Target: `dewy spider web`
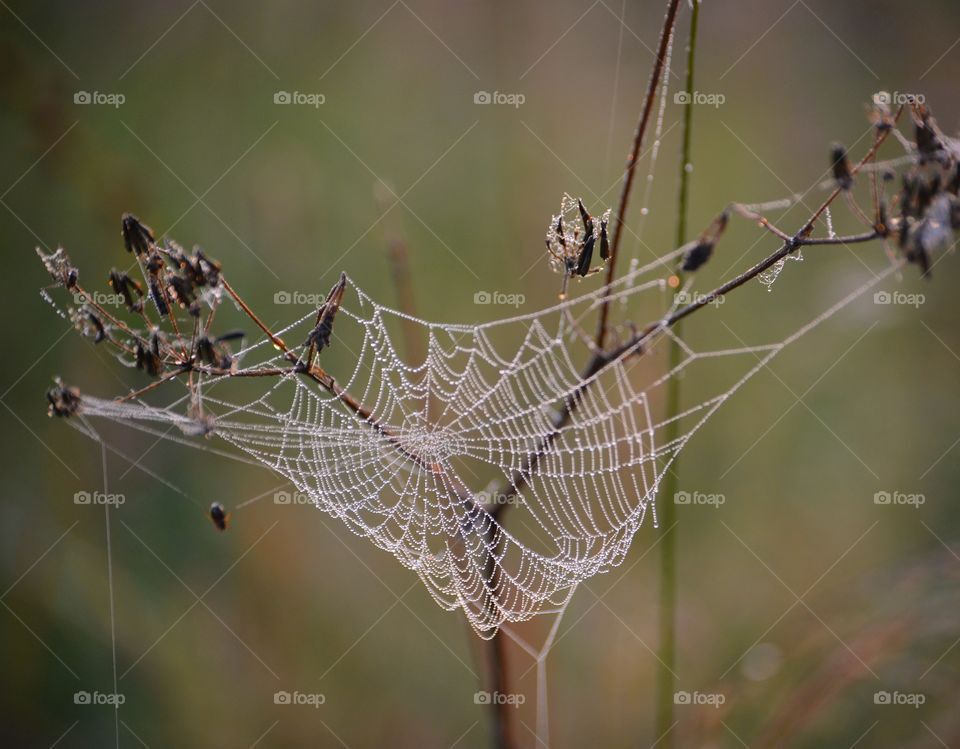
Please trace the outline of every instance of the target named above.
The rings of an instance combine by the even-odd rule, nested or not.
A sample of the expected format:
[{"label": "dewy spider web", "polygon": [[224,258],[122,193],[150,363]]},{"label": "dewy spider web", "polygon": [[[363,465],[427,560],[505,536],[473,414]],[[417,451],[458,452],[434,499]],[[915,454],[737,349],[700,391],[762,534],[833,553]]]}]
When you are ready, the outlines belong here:
[{"label": "dewy spider web", "polygon": [[[294,374],[274,378],[262,394],[251,400],[232,402],[223,394],[229,385],[211,386],[231,376],[204,377],[202,404],[215,436],[289,480],[317,506],[418,574],[440,606],[463,610],[480,636],[491,637],[501,624],[527,620],[542,610],[562,608],[576,584],[622,563],[634,536],[649,514],[655,522],[655,494],[667,468],[686,443],[727,398],[788,345],[895,271],[892,265],[798,331],[775,344],[720,350],[695,350],[677,338],[685,356],[677,368],[638,379],[636,352],[626,352],[584,382],[573,350],[571,325],[598,308],[607,293],[601,289],[534,313],[474,326],[431,324],[377,304],[350,281],[331,347],[358,340],[353,371],[339,382],[370,409],[368,418],[349,410],[337,396]],[[671,443],[663,439],[667,422],[658,418],[652,405],[669,379],[691,369],[700,360],[727,356],[743,362],[743,376],[677,416],[680,436]],[[195,415],[188,415],[189,395],[162,407],[83,396],[82,414],[132,425],[158,436],[184,435],[187,440],[199,430]],[[626,301],[664,288],[663,269],[675,253],[624,275],[609,290],[610,299]],[[390,329],[400,323],[416,326],[428,341],[426,360],[414,367],[400,358]],[[284,360],[267,338],[242,351],[242,373],[274,368]],[[507,485],[525,470],[523,486],[513,496],[476,492],[477,477],[490,474]],[[570,398],[580,401],[568,423],[556,430],[553,416]],[[500,502],[512,502],[509,530],[488,511]],[[644,340],[644,352],[674,333],[662,323]],[[312,325],[313,313],[281,331],[294,337]],[[541,459],[528,467],[523,461],[545,443]]]}]

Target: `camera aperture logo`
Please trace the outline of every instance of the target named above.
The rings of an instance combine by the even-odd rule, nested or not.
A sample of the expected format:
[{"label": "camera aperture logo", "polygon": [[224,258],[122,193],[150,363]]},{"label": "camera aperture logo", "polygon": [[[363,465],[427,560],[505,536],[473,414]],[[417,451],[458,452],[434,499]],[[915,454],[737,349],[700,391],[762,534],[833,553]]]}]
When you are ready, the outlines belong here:
[{"label": "camera aperture logo", "polygon": [[513,106],[516,110],[525,103],[525,95],[521,93],[508,93],[496,91],[492,92],[484,91],[476,91],[473,96],[473,103],[479,105],[500,105]]},{"label": "camera aperture logo", "polygon": [[681,690],[674,693],[674,704],[679,705],[706,705],[718,708],[725,704],[726,700],[726,696],[722,693],[703,693],[698,691],[690,692]]},{"label": "camera aperture logo", "polygon": [[273,496],[274,504],[281,505],[302,505],[313,504],[313,500],[305,492],[291,492],[286,490],[275,492]]},{"label": "camera aperture logo", "polygon": [[718,307],[726,302],[723,294],[718,294],[713,296],[697,292],[685,291],[678,291],[674,296],[674,301],[677,306],[685,306],[694,304],[701,305],[709,304]]},{"label": "camera aperture logo", "polygon": [[508,505],[520,505],[524,504],[523,498],[518,494],[513,494],[496,491],[483,491],[475,495],[478,503],[485,506]]},{"label": "camera aperture logo", "polygon": [[125,495],[121,494],[106,493],[99,491],[79,491],[74,494],[74,503],[78,505],[87,505],[110,506],[121,507],[125,502]]},{"label": "camera aperture logo", "polygon": [[95,91],[91,92],[87,91],[76,91],[73,96],[73,101],[75,105],[88,105],[111,106],[118,108],[125,103],[125,95],[121,93],[112,93]]},{"label": "camera aperture logo", "polygon": [[881,91],[874,94],[874,100],[879,104],[883,104],[889,106],[908,106],[914,103],[921,104],[925,103],[926,97],[922,94],[894,91],[895,92]]},{"label": "camera aperture logo", "polygon": [[90,692],[90,691],[81,690],[74,693],[73,698],[74,705],[89,705],[98,706],[107,705],[112,706],[117,709],[127,701],[125,695],[121,693],[104,693],[97,691]]},{"label": "camera aperture logo", "polygon": [[325,95],[321,93],[309,93],[297,91],[290,92],[281,90],[273,93],[273,103],[277,105],[288,105],[311,106],[317,109],[325,103]]},{"label": "camera aperture logo", "polygon": [[525,295],[520,293],[506,293],[498,291],[479,291],[474,294],[474,304],[481,305],[501,305],[512,306],[517,308],[525,303],[526,299]]},{"label": "camera aperture logo", "polygon": [[705,105],[717,108],[725,104],[726,98],[724,94],[718,93],[709,93],[697,91],[690,92],[686,91],[677,91],[674,95],[674,103],[680,105]]},{"label": "camera aperture logo", "polygon": [[706,493],[698,491],[691,492],[683,491],[679,491],[674,496],[674,503],[680,505],[690,505],[711,506],[718,508],[724,504],[726,499],[724,494],[714,493]]},{"label": "camera aperture logo", "polygon": [[879,291],[874,293],[873,302],[877,305],[895,305],[910,306],[918,308],[925,303],[926,298],[924,294],[920,293],[906,293],[899,291]]},{"label": "camera aperture logo", "polygon": [[94,304],[103,307],[111,306],[118,307],[125,304],[124,295],[117,293],[109,293],[94,291],[92,292],[75,292],[73,296],[74,298],[74,303],[80,306],[87,304]]},{"label": "camera aperture logo", "polygon": [[893,691],[880,690],[874,693],[874,704],[879,705],[902,706],[911,706],[918,710],[926,701],[926,695],[922,693],[909,693]]},{"label": "camera aperture logo", "polygon": [[297,291],[290,291],[284,290],[275,292],[273,302],[277,305],[301,305],[316,308],[323,304],[327,296],[322,293],[308,293]]},{"label": "camera aperture logo", "polygon": [[292,692],[281,690],[274,693],[273,702],[277,705],[308,706],[317,709],[326,702],[325,694],[319,693],[304,693],[296,690]]},{"label": "camera aperture logo", "polygon": [[911,506],[917,509],[926,502],[925,494],[915,493],[908,493],[897,491],[879,491],[874,494],[874,504],[881,505]]},{"label": "camera aperture logo", "polygon": [[518,708],[526,702],[526,696],[521,693],[508,693],[479,691],[474,694],[474,704],[481,705],[509,705]]}]

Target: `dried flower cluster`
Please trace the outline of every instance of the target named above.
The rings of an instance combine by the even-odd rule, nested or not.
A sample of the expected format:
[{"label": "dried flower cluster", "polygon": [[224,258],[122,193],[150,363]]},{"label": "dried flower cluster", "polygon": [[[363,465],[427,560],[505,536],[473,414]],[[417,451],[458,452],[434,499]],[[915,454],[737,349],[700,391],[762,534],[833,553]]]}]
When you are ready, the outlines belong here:
[{"label": "dried flower cluster", "polygon": [[920,266],[924,275],[929,275],[931,253],[949,246],[954,232],[960,231],[960,143],[942,133],[926,105],[922,103],[914,103],[911,108],[915,137],[913,145],[917,158],[913,168],[903,175],[901,190],[890,207],[881,201],[878,232],[895,237],[898,247],[906,259]]},{"label": "dried flower cluster", "polygon": [[[565,195],[562,201],[560,213],[552,217],[546,233],[545,242],[551,265],[556,271],[564,274],[566,278],[575,277],[584,277],[601,270],[605,261],[610,258],[610,244],[607,230],[610,214],[609,208],[596,221],[584,207],[582,200]],[[593,257],[596,248],[602,262],[600,266],[592,267]]]},{"label": "dried flower cluster", "polygon": [[[38,249],[38,254],[56,286],[62,287],[73,294],[73,301],[66,313],[78,331],[96,343],[110,346],[123,363],[142,371],[152,378],[164,379],[180,374],[198,372],[224,374],[233,371],[237,365],[228,345],[243,338],[243,332],[235,331],[216,336],[210,331],[216,311],[222,298],[221,266],[197,248],[189,254],[173,241],[157,242],[151,229],[129,213],[122,217],[121,233],[125,247],[134,257],[142,275],[142,282],[115,268],[110,271],[107,282],[113,293],[108,295],[93,292],[81,286],[79,272],[62,248],[48,254]],[[59,384],[48,392],[51,415],[70,416],[78,410],[82,402],[78,390]]]}]

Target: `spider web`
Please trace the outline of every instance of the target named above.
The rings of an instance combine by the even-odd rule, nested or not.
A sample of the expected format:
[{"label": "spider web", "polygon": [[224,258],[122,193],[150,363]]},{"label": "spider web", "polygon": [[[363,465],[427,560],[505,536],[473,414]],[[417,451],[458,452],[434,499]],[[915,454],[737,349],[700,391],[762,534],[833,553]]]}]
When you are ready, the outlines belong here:
[{"label": "spider web", "polygon": [[[255,380],[270,385],[251,399],[229,400],[223,393],[235,375],[203,378],[202,408],[213,436],[287,479],[319,508],[390,554],[420,577],[435,600],[447,610],[462,609],[480,637],[491,638],[501,625],[525,621],[542,611],[562,610],[578,583],[621,564],[637,531],[649,518],[656,524],[655,496],[665,473],[690,438],[729,397],[784,348],[897,270],[892,265],[786,338],[775,343],[730,349],[694,349],[661,321],[644,340],[642,355],[630,349],[584,380],[575,329],[606,300],[626,304],[641,296],[665,292],[664,268],[677,252],[627,273],[614,284],[536,312],[472,326],[429,323],[380,305],[350,281],[331,345],[349,350],[353,371],[337,382],[369,409],[364,415],[348,408],[339,396],[296,374]],[[201,430],[188,394],[163,405],[83,397],[82,414],[128,424],[160,437],[194,443]],[[661,392],[671,378],[695,371],[702,362],[720,357],[735,361],[741,374],[731,383],[718,381],[714,393],[672,418],[679,423],[676,440],[666,440],[668,418],[656,415]],[[241,375],[270,370],[286,361],[266,338],[240,352]],[[399,356],[395,331],[399,325],[413,326],[427,341],[424,361],[412,365]],[[675,339],[683,355],[673,370],[643,365],[665,340]],[[310,332],[314,311],[278,332],[293,338]],[[557,413],[575,401],[568,422],[557,427]],[[505,502],[512,506],[501,524],[495,509]]]}]

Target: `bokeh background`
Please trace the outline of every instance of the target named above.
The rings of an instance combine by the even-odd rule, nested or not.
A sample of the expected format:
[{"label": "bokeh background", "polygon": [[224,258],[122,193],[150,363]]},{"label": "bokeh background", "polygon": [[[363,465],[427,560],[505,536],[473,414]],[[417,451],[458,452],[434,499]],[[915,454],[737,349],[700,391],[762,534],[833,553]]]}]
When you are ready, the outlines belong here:
[{"label": "bokeh background", "polygon": [[[582,196],[595,212],[615,203],[622,165],[651,65],[664,3],[647,1],[252,3],[248,2],[84,3],[7,0],[0,8],[0,224],[4,257],[0,535],[1,735],[5,746],[487,746],[488,712],[473,699],[485,672],[481,649],[460,615],[439,611],[414,576],[312,507],[275,505],[276,478],[264,471],[109,428],[103,434],[150,473],[109,457],[109,489],[127,498],[106,524],[103,508],[74,504],[75,491],[104,489],[99,446],[46,415],[43,394],[53,375],[105,396],[138,378],[76,336],[37,292],[48,282],[32,248],[67,246],[91,287],[124,259],[118,217],[128,210],[189,246],[197,242],[227,267],[235,286],[272,322],[294,316],[273,303],[277,290],[323,293],[343,269],[385,304],[396,300],[385,248],[393,235],[408,242],[418,314],[426,318],[470,323],[514,312],[473,302],[479,290],[525,295],[524,312],[554,301],[557,281],[543,262],[542,231],[564,192]],[[926,296],[919,308],[860,300],[761,371],[690,443],[679,464],[681,489],[724,495],[722,507],[678,507],[680,556],[679,689],[726,696],[723,708],[679,706],[674,738],[682,746],[757,746],[775,735],[791,746],[958,746],[960,528],[957,507],[960,367],[955,258],[947,257],[926,283],[911,269],[889,288]],[[869,144],[865,104],[878,89],[924,94],[947,133],[959,127],[960,7],[947,0],[752,0],[703,5],[697,90],[725,97],[722,106],[696,106],[690,224],[694,232],[731,201],[760,201],[805,191],[823,177],[830,142]],[[658,529],[642,529],[623,567],[580,587],[567,610],[547,662],[551,747],[652,745]],[[718,348],[781,339],[886,264],[882,247],[820,248],[789,264],[770,292],[756,282],[722,310],[730,331],[694,316],[685,332]],[[673,247],[680,130],[672,93],[667,99],[655,181],[642,227],[643,162],[626,256],[649,259]],[[702,278],[704,288],[760,259],[776,242],[737,221]],[[535,747],[536,672],[529,654],[509,646],[510,685],[528,701],[515,712],[519,745]],[[230,532],[218,535],[203,515],[214,498],[234,509]],[[111,693],[116,675],[123,707],[75,705],[76,691]],[[322,707],[276,705],[277,690],[324,694]],[[876,705],[874,694],[883,691],[925,695],[922,707]],[[923,494],[921,507],[875,505],[877,491]],[[322,106],[274,104],[278,91],[324,95]],[[520,106],[474,104],[479,91],[524,95]],[[125,97],[120,106],[74,103],[78,91]],[[382,220],[384,190],[381,179],[403,198]],[[710,384],[690,378],[683,388],[689,404]],[[683,70],[679,47],[669,85],[678,90]],[[782,219],[791,230],[802,220],[802,205]],[[546,621],[521,630],[535,644]],[[837,229],[855,227],[835,211]]]}]

